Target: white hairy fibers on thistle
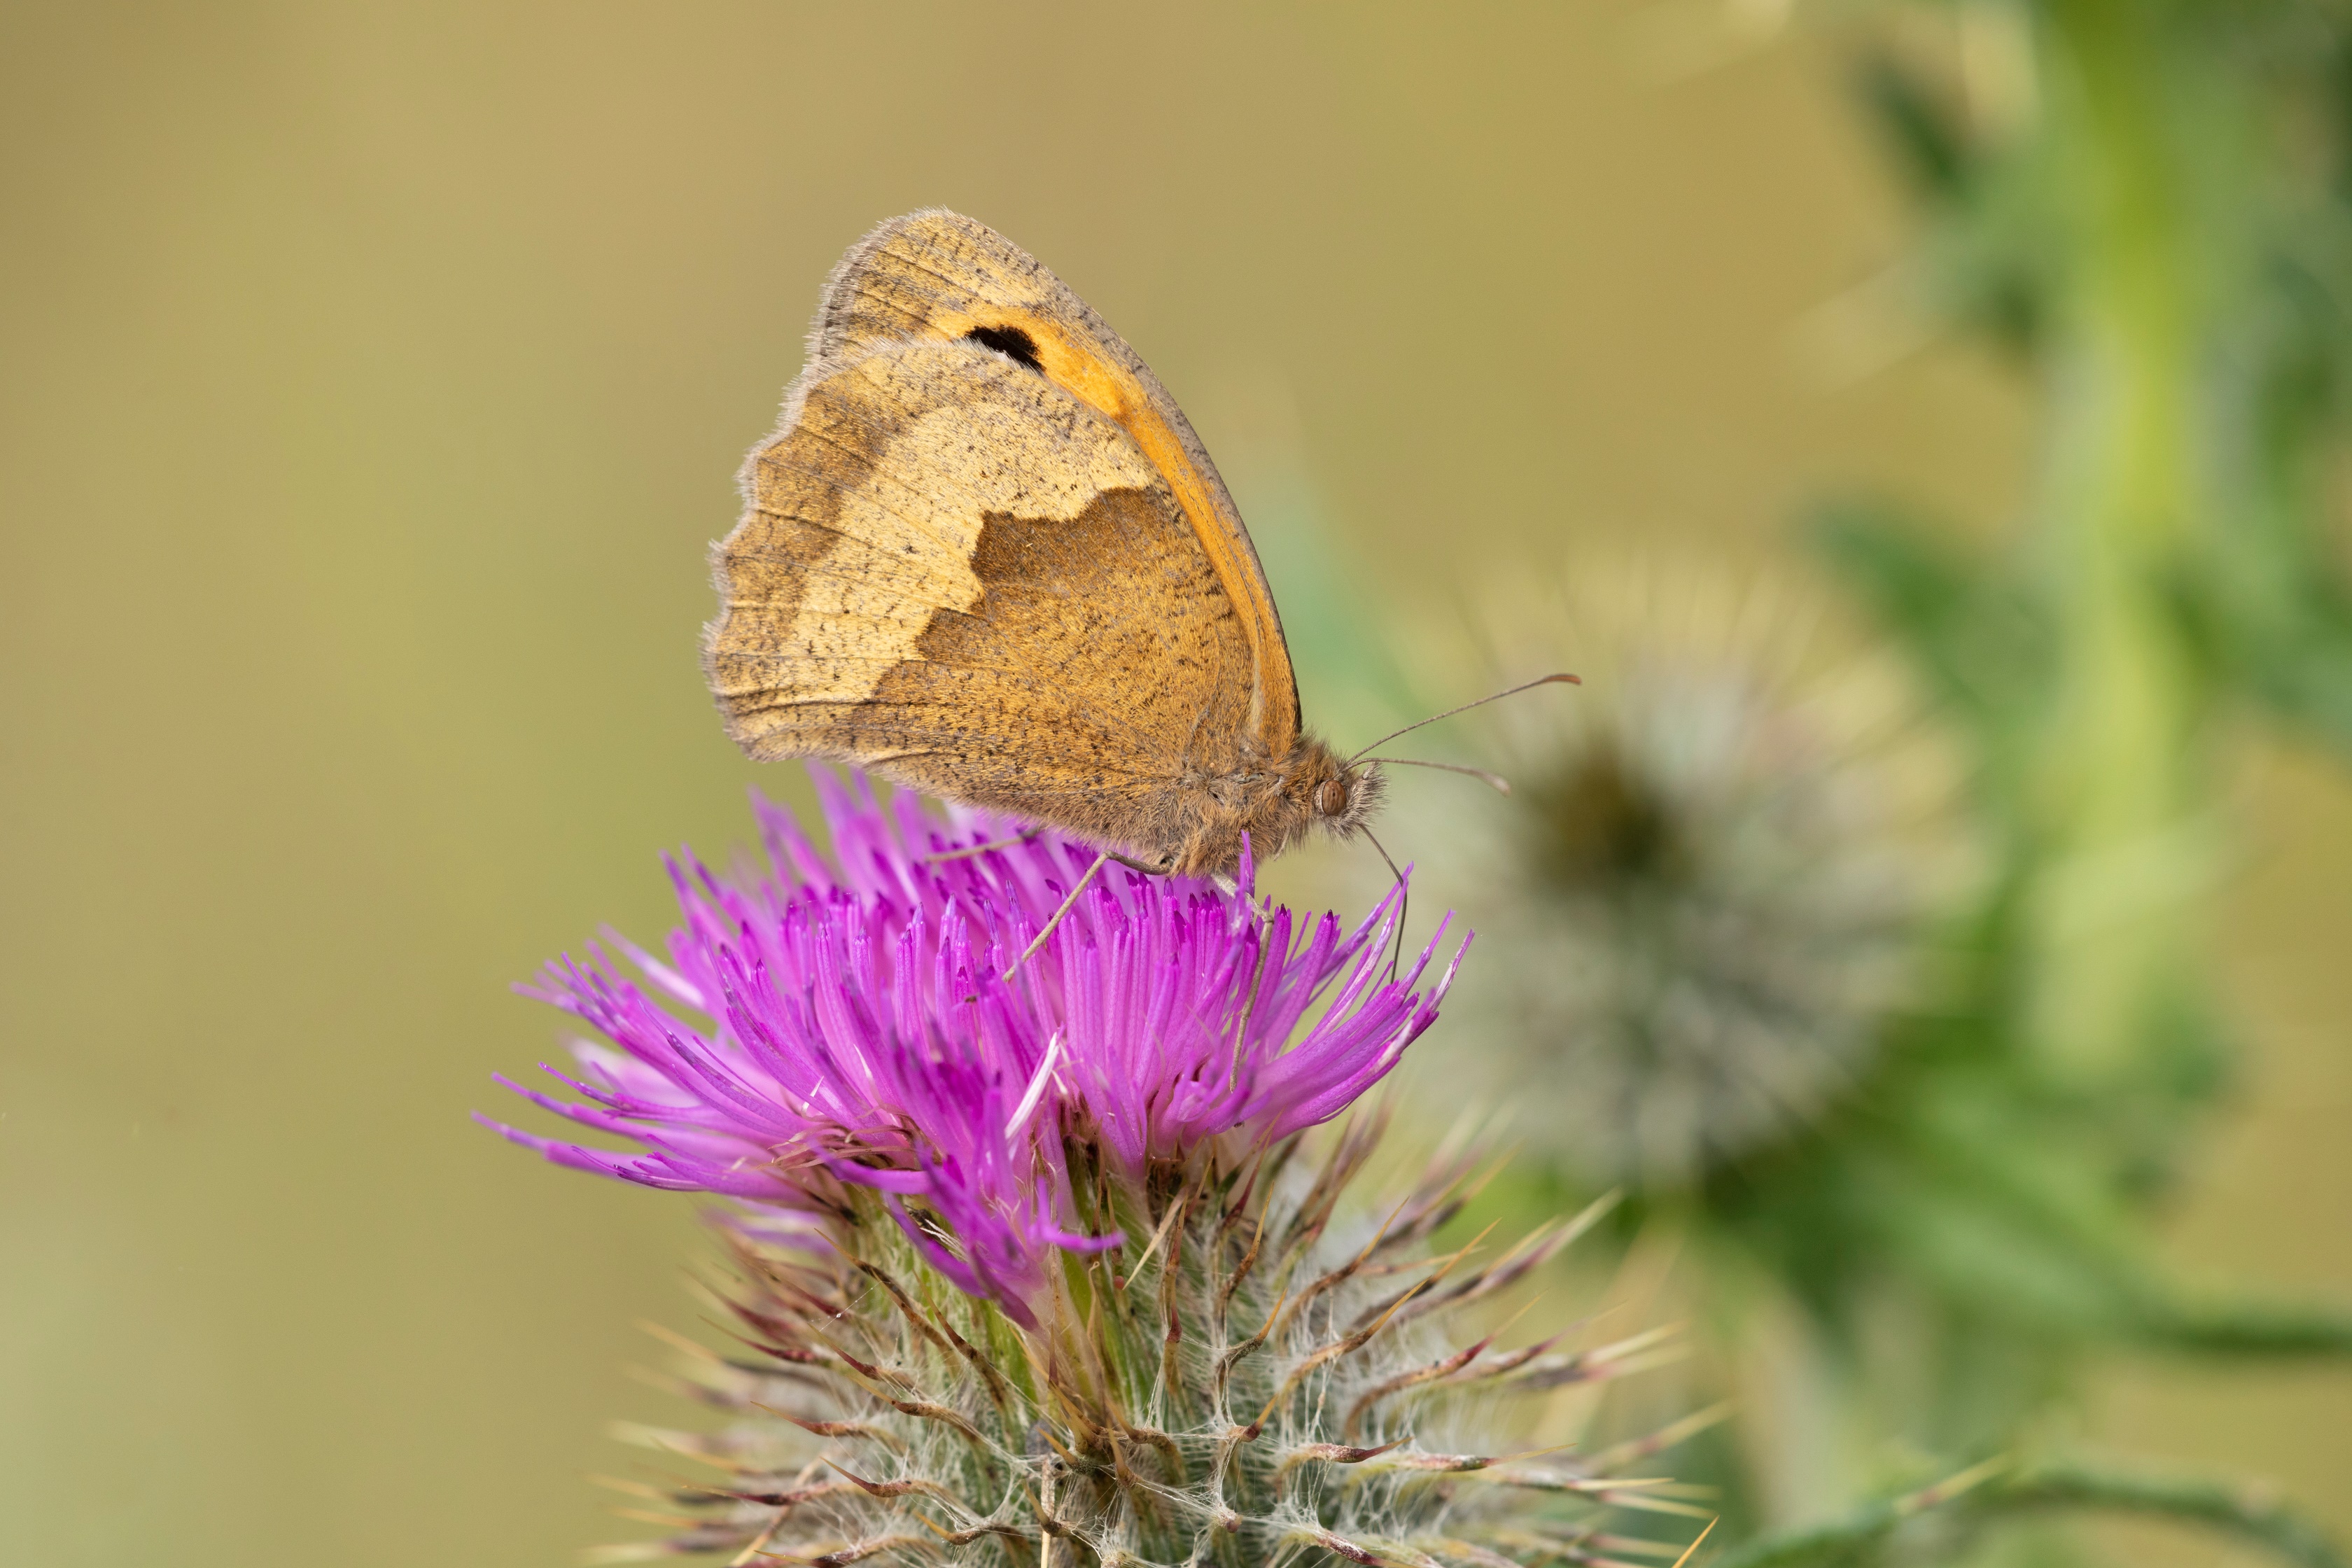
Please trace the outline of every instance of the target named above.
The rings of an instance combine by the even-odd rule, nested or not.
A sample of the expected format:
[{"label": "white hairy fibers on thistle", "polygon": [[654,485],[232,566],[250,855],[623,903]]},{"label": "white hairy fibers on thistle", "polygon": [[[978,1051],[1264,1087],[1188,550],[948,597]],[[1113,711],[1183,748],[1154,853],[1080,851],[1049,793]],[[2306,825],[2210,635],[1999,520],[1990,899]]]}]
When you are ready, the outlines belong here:
[{"label": "white hairy fibers on thistle", "polygon": [[607,1563],[710,1552],[733,1563],[774,1560],[835,1568],[858,1561],[1050,1568],[1252,1568],[1336,1559],[1400,1568],[1489,1568],[1562,1560],[1631,1568],[1620,1550],[1658,1552],[1657,1527],[1679,1542],[1704,1511],[1658,1478],[1658,1455],[1714,1415],[1599,1451],[1559,1447],[1580,1432],[1543,1432],[1529,1445],[1507,1407],[1639,1370],[1672,1353],[1666,1335],[1510,1337],[1475,1325],[1600,1213],[1546,1225],[1515,1244],[1434,1243],[1480,1175],[1467,1158],[1440,1159],[1405,1197],[1349,1216],[1345,1188],[1375,1150],[1377,1118],[1335,1134],[1265,1148],[1206,1146],[1156,1169],[1140,1191],[1097,1187],[1121,1239],[1100,1254],[1068,1256],[1028,1324],[946,1283],[868,1190],[843,1184],[824,1223],[774,1216],[730,1222],[734,1269],[713,1303],[744,1348],[726,1357],[672,1338],[693,1359],[679,1390],[727,1414],[717,1431],[626,1428],[620,1435],[688,1465],[667,1486],[622,1483],[658,1509],[626,1511],[671,1529],[667,1538],[601,1552]]}]

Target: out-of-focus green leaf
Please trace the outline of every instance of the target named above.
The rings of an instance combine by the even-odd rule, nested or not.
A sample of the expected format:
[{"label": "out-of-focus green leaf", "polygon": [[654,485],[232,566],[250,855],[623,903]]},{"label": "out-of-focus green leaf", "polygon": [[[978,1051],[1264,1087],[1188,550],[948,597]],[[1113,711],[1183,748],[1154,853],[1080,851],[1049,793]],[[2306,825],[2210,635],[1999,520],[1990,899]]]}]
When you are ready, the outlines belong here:
[{"label": "out-of-focus green leaf", "polygon": [[[1905,1531],[1902,1563],[1918,1564],[1958,1561],[1975,1546],[1977,1536],[1992,1525],[2061,1511],[2108,1513],[2200,1527],[2232,1537],[2303,1568],[2344,1568],[2346,1558],[2324,1531],[2298,1509],[2272,1498],[2261,1488],[2210,1477],[2159,1475],[2116,1468],[2072,1458],[2010,1465],[1997,1459],[1904,1496],[1874,1500],[1839,1519],[1749,1541],[1715,1559],[1708,1568],[1814,1568],[1895,1560],[1893,1538]],[[1925,1534],[1923,1526],[1959,1526]]]},{"label": "out-of-focus green leaf", "polygon": [[1318,728],[1344,751],[1352,751],[1388,731],[1465,698],[1437,701],[1420,692],[1380,629],[1385,622],[1375,594],[1355,571],[1304,459],[1285,452],[1255,475],[1247,497],[1255,545],[1276,595],[1303,700]]},{"label": "out-of-focus green leaf", "polygon": [[1886,53],[1874,53],[1864,59],[1857,74],[1858,94],[1877,129],[1916,188],[1929,199],[1957,200],[1969,186],[1971,163],[1965,127],[1953,105],[1927,83],[1918,73]]},{"label": "out-of-focus green leaf", "polygon": [[[2246,530],[2218,548],[2239,557],[2230,563],[2186,575],[2175,593],[2189,634],[2216,674],[2285,725],[2340,752],[2352,752],[2352,601],[2328,561]],[[2302,563],[2247,558],[2263,553],[2305,555]]]},{"label": "out-of-focus green leaf", "polygon": [[1894,507],[1850,500],[1824,507],[1816,514],[1811,531],[1822,552],[1885,626],[1911,653],[1937,695],[1990,736],[2034,710],[2052,644],[2046,627],[2024,599],[1953,544]]}]

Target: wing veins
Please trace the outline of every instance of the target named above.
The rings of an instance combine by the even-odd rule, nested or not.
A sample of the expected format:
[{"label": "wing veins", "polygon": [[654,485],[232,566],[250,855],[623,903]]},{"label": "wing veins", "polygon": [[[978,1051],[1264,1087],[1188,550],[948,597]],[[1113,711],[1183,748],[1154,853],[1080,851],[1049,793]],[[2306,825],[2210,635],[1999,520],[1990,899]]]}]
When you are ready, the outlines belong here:
[{"label": "wing veins", "polygon": [[[780,460],[773,454],[789,444],[793,437],[800,435],[855,458],[866,466],[867,479],[879,479],[918,502],[925,499],[910,486],[882,471],[873,457],[856,450],[830,434],[803,425],[796,426],[793,433],[761,452],[757,460],[772,470],[814,480],[822,487],[846,500],[858,493],[818,469]],[[961,549],[927,522],[876,498],[872,498],[877,509],[934,542],[942,553],[959,560],[968,559]],[[754,500],[754,510],[768,511]],[[843,537],[858,538],[854,534],[843,533]]]},{"label": "wing veins", "polygon": [[[793,437],[804,434],[814,442],[851,458],[864,471],[856,495],[916,534],[929,539],[944,555],[968,563],[970,557],[923,520],[882,499],[870,481],[879,479],[906,501],[940,510],[940,502],[885,470],[872,454],[853,447],[844,437],[809,424],[805,410],[793,430],[757,455],[756,462],[779,473],[791,474],[844,500],[851,499],[853,489],[830,474],[785,458]],[[1077,698],[1005,637],[992,617],[910,595],[904,602],[987,624],[995,634],[990,640],[1010,656],[1007,666],[970,666],[920,658],[863,659],[835,656],[830,663],[888,664],[921,663],[987,676],[1034,690],[1050,689],[1066,714],[1087,722],[1102,738],[1130,757],[1153,754],[1134,742],[1132,726],[1113,723],[1091,703]],[[1190,515],[1130,431],[1049,378],[1045,384],[1076,410],[1094,416],[1136,454],[1154,478],[1153,490],[1169,492],[1158,498],[1183,525],[1225,605],[1211,624],[1239,618],[1240,608],[1215,569],[1215,560]],[[1224,636],[1209,635],[1213,661],[1210,694],[1202,702],[1178,757],[1188,765],[1202,725],[1216,702],[1215,693],[1228,686],[1232,659]],[[887,448],[887,437],[872,418],[846,399],[829,400],[824,406],[830,422],[865,436],[871,445]],[[979,300],[979,291],[910,255],[888,251],[911,271],[929,276],[950,290]],[[1068,584],[1027,582],[1003,585],[1003,591],[1052,599],[1078,600],[1087,596]],[[755,497],[752,509],[763,515],[785,519],[859,542],[888,557],[872,540],[761,504]],[[816,706],[912,706],[825,700],[787,700],[749,710],[761,712]],[[984,387],[1003,384],[1011,368],[979,359],[968,368],[973,381]],[[927,319],[881,298],[862,281],[852,286],[854,294],[920,323]],[[1172,664],[1181,652],[1172,627],[1156,626],[1158,645]],[[789,570],[839,581],[852,581],[846,574],[795,562],[779,562]],[[738,654],[736,658],[784,662],[820,662],[804,656]],[[1115,769],[1129,777],[1153,779],[1180,777],[1181,773],[1137,773],[1129,769]],[[940,708],[982,708],[987,703],[932,701],[925,705]],[[1117,364],[1118,361],[1097,340],[1089,346]],[[777,560],[766,552],[742,552],[744,559]],[[1254,692],[1257,679],[1254,648],[1250,686]],[[844,374],[871,353],[833,373]],[[829,612],[826,619],[854,618]],[[1041,309],[1034,305],[1020,307],[1028,313]],[[994,590],[983,583],[983,595]]]},{"label": "wing veins", "polygon": [[[894,251],[885,248],[882,253],[893,255],[910,269],[929,276],[950,289],[961,292],[977,300],[980,295],[977,289],[921,260],[913,253]],[[862,280],[855,286],[855,291],[860,299],[876,299]]]}]

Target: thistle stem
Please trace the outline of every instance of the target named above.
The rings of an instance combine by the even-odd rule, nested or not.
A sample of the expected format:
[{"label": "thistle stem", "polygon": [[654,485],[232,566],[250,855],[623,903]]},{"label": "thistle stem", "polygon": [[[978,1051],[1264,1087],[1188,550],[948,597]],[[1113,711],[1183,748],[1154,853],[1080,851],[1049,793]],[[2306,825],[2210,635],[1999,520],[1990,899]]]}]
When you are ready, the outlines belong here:
[{"label": "thistle stem", "polygon": [[2063,0],[2044,11],[2040,34],[2058,165],[2074,212],[2058,301],[2052,464],[2042,499],[2059,626],[2059,662],[2032,806],[2045,866],[2033,902],[2042,958],[2035,1003],[2037,1037],[2054,1066],[2077,1083],[2102,1083],[2125,1071],[2165,1009],[2179,1003],[2193,949],[2185,899],[2206,873],[2196,823],[2202,802],[2194,761],[2208,706],[2168,593],[2207,512],[2197,374],[2212,323],[2200,238],[2199,195],[2180,119],[2190,111],[2170,95],[2184,87],[2173,7],[2135,0]]}]

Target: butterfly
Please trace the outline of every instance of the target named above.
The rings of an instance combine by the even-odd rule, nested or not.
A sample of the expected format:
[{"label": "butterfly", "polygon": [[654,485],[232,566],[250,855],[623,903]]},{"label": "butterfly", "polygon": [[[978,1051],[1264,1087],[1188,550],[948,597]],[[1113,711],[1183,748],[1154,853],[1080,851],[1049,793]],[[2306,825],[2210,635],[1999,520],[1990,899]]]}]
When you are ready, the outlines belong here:
[{"label": "butterfly", "polygon": [[803,373],[787,391],[780,426],[744,462],[741,520],[713,552],[721,612],[704,632],[704,668],[731,738],[755,760],[807,757],[846,763],[923,792],[1050,825],[1140,870],[1230,880],[1246,839],[1260,860],[1318,831],[1343,837],[1361,830],[1382,795],[1378,763],[1344,759],[1306,729],[1279,616],[1247,530],[1193,427],[1141,360],[1083,300],[1025,251],[971,218],[933,208],[887,221],[848,251],[825,285]]}]

